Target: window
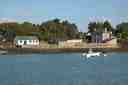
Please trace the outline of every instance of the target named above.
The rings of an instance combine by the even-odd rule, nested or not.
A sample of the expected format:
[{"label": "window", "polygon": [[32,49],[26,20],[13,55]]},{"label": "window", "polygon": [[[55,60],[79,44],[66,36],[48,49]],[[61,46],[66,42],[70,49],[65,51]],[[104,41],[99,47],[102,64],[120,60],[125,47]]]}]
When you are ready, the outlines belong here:
[{"label": "window", "polygon": [[25,39],[24,44],[25,45],[27,45],[27,41]]},{"label": "window", "polygon": [[23,45],[24,43],[24,41],[22,40],[18,40],[18,45]]}]

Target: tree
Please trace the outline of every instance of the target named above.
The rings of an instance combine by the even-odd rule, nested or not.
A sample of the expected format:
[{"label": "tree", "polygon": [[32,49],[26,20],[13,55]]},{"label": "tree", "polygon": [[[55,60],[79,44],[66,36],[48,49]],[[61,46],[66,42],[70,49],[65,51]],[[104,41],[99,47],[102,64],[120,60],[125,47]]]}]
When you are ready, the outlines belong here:
[{"label": "tree", "polygon": [[108,31],[112,31],[112,27],[110,22],[109,21],[105,21],[104,24],[104,28],[107,28]]},{"label": "tree", "polygon": [[76,38],[77,32],[78,34],[78,29],[76,25],[74,23],[70,23],[66,20],[61,22],[60,21],[59,19],[55,19],[48,21],[41,24],[40,28],[42,33],[46,34],[46,32],[48,37],[46,38],[53,39],[71,39]]},{"label": "tree", "polygon": [[6,29],[1,29],[0,31],[0,35],[2,35],[4,40],[5,38],[7,42],[13,42],[14,39],[16,35],[14,31],[9,29],[4,30]]},{"label": "tree", "polygon": [[95,31],[97,26],[95,25],[97,25],[96,22],[91,22],[88,24],[88,28],[89,32],[94,32]]},{"label": "tree", "polygon": [[57,18],[52,21],[55,23],[60,23],[60,19]]},{"label": "tree", "polygon": [[128,39],[128,23],[127,22],[123,23],[125,22],[118,24],[116,27],[116,36],[118,36],[118,38],[124,39]]},{"label": "tree", "polygon": [[105,29],[106,27],[107,29],[107,31],[113,31],[113,29],[110,22],[108,21],[104,21],[106,22],[91,22],[88,24],[88,28],[89,32],[93,32],[102,33]]}]

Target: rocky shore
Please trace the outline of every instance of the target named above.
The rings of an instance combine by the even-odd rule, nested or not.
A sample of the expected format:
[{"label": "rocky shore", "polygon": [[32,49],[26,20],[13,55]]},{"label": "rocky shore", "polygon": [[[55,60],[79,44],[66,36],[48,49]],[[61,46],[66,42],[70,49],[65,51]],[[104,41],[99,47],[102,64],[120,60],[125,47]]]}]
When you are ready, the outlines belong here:
[{"label": "rocky shore", "polygon": [[[31,49],[33,48],[5,48],[7,49],[2,49],[0,50],[4,50],[8,51],[9,54],[23,54],[38,53],[74,53],[74,52],[78,53],[87,52],[89,48],[45,48],[39,49],[35,48]],[[97,51],[112,52],[128,52],[128,48],[93,48],[93,51]]]}]

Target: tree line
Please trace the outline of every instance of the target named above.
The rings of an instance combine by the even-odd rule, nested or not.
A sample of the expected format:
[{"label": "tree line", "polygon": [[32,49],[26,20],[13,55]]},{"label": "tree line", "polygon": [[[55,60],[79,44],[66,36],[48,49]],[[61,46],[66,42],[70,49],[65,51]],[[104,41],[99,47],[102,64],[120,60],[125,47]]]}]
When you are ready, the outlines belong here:
[{"label": "tree line", "polygon": [[17,23],[19,22],[1,23],[0,26],[0,34],[4,36],[8,41],[12,41],[13,40],[15,36],[26,36],[30,35],[33,36],[33,35],[38,37],[40,40],[44,40],[47,41],[51,39],[63,39],[61,40],[68,39],[73,39],[78,37],[78,33],[79,33],[77,26],[73,23],[70,23],[70,22],[66,20],[64,21],[60,21],[60,19],[55,19],[51,20],[44,22],[40,24],[34,24],[29,22]]},{"label": "tree line", "polygon": [[[62,21],[61,20],[56,18],[56,19],[51,20],[44,22],[43,22],[40,24],[35,24],[28,22],[19,23],[17,22],[4,23],[0,23],[0,38],[1,40],[1,35],[5,38],[6,38],[7,41],[13,41],[16,35],[17,36],[26,36],[30,35],[33,36],[33,35],[38,37],[41,40],[49,41],[50,40],[58,40],[75,39],[81,39],[79,38],[85,39],[87,33],[83,32],[79,32],[79,30],[75,23],[70,23],[70,22],[66,20]],[[120,39],[127,40],[128,40],[128,22],[123,22],[119,24],[114,28],[110,22],[106,20],[107,21],[101,22],[90,22],[88,25],[88,32],[94,32],[101,33],[106,27],[108,31],[112,31],[115,36]]]}]

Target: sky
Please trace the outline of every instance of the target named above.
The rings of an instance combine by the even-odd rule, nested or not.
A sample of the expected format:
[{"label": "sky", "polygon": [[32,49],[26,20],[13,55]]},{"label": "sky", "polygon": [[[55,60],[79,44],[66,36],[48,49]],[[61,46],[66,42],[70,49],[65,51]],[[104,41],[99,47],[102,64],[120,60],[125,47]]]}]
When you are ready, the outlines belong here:
[{"label": "sky", "polygon": [[89,22],[92,21],[102,21],[107,20],[111,22],[113,26],[115,26],[120,23],[123,22],[127,22],[128,20],[128,0],[0,0],[0,22],[7,21],[15,21],[19,22],[28,21],[34,23],[39,23],[56,18],[58,18],[62,20],[67,20],[71,22],[71,23],[75,23],[78,27],[80,31],[87,31],[87,27]]}]

